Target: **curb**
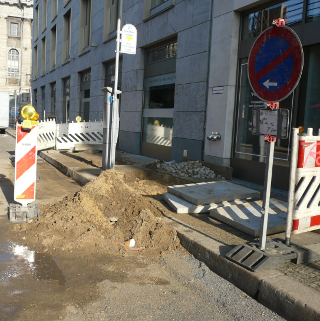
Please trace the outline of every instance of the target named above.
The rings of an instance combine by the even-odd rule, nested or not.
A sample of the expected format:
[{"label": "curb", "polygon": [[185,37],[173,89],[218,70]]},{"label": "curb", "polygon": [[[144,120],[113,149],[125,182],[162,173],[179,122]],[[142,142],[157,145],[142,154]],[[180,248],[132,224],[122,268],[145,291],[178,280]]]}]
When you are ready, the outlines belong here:
[{"label": "curb", "polygon": [[[260,272],[251,272],[223,257],[234,246],[229,246],[205,236],[200,232],[173,217],[167,216],[166,220],[172,223],[177,232],[181,245],[191,254],[197,259],[203,262],[216,274],[225,279],[268,308],[288,320],[293,321],[320,321],[320,293],[317,291],[303,284],[296,281],[277,270],[272,270]],[[40,156],[67,176],[71,177],[82,186],[91,181],[91,179],[53,159],[47,154],[40,152]]]}]

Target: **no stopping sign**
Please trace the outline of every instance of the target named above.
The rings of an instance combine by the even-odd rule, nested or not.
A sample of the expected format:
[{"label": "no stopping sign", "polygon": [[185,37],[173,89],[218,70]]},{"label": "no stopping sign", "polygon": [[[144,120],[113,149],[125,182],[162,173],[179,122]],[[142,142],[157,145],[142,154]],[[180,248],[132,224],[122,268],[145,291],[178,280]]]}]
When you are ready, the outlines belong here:
[{"label": "no stopping sign", "polygon": [[248,75],[250,84],[253,90],[261,100],[268,101],[281,101],[290,95],[297,85],[301,76],[303,68],[303,51],[301,43],[295,32],[291,29],[285,26],[274,27],[276,26],[267,29],[258,37],[253,45],[249,56],[248,65]]}]

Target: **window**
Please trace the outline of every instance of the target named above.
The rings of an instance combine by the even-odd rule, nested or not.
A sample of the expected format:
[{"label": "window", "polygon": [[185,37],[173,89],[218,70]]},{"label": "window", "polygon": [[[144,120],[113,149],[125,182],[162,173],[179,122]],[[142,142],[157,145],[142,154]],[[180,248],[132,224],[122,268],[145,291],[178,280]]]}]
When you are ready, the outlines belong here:
[{"label": "window", "polygon": [[70,77],[69,77],[63,80],[63,122],[65,123],[69,122],[70,106]]},{"label": "window", "polygon": [[[115,78],[115,62],[112,62],[105,65],[105,87],[110,87],[114,88]],[[120,59],[119,62],[118,81],[118,89],[121,90],[122,74],[122,59]]]},{"label": "window", "polygon": [[32,104],[33,102],[33,106],[37,111],[37,89],[34,89],[33,92],[33,101]]},{"label": "window", "polygon": [[35,46],[33,52],[33,79],[36,79],[38,76],[38,46]]},{"label": "window", "polygon": [[308,0],[307,9],[307,22],[315,21],[320,19],[320,1],[318,0]]},{"label": "window", "polygon": [[79,34],[80,32],[79,41],[79,54],[81,54],[85,51],[90,48],[91,30],[91,0],[81,0],[80,11],[80,27]]},{"label": "window", "polygon": [[[144,95],[143,126],[141,150],[142,154],[150,157],[161,156],[156,153],[167,153],[166,156],[162,155],[161,157],[170,158],[172,142],[173,122],[173,116],[175,89],[176,73],[175,75],[176,65],[177,41],[173,41],[148,50],[146,56]],[[167,148],[167,152],[162,148]]]},{"label": "window", "polygon": [[71,9],[64,15],[63,20],[63,37],[62,42],[63,40],[62,47],[62,63],[64,63],[70,58],[70,54],[71,34]]},{"label": "window", "polygon": [[47,25],[47,0],[43,0],[42,3],[42,32],[46,29]]},{"label": "window", "polygon": [[34,13],[34,39],[37,40],[39,35],[39,6],[36,6]]},{"label": "window", "polygon": [[41,58],[40,75],[43,76],[45,74],[46,70],[46,37],[44,37],[41,41]]},{"label": "window", "polygon": [[165,2],[169,1],[167,0],[151,0],[151,10],[155,8],[156,7],[157,7]]},{"label": "window", "polygon": [[297,121],[297,126],[304,126],[306,132],[307,128],[313,128],[314,132],[314,135],[317,135],[320,127],[320,43],[312,46],[308,46],[304,48],[305,60],[304,68],[300,83],[299,96],[299,105]]},{"label": "window", "polygon": [[158,14],[173,7],[175,4],[175,0],[144,0],[143,9],[143,19],[147,19],[151,16],[153,16]]},{"label": "window", "polygon": [[46,103],[45,90],[45,86],[43,86],[42,88],[41,86],[41,90],[42,104],[42,108],[43,120],[47,119],[46,118]]},{"label": "window", "polygon": [[271,26],[274,19],[281,18],[286,19],[286,24],[291,26],[296,24],[301,23],[302,19],[303,5],[303,0],[288,0],[272,6],[254,12],[246,15],[243,17],[242,30],[242,40],[250,38],[259,36],[264,30]]},{"label": "window", "polygon": [[8,53],[8,77],[11,78],[17,78],[19,75],[19,54],[18,50],[14,49],[10,49]]},{"label": "window", "polygon": [[19,24],[14,22],[10,22],[10,36],[18,36],[18,30]]},{"label": "window", "polygon": [[54,26],[51,30],[50,48],[50,70],[52,70],[56,68],[56,47],[57,39],[56,30],[56,26]]},{"label": "window", "polygon": [[90,117],[90,93],[91,75],[91,71],[88,71],[80,74],[81,78],[80,89],[80,107],[79,114],[83,121],[89,121]]},{"label": "window", "polygon": [[50,102],[51,108],[51,115],[56,115],[56,84],[55,82],[50,84],[51,90],[51,98]]},{"label": "window", "polygon": [[104,41],[108,39],[109,38],[109,34],[115,31],[116,31],[117,27],[118,13],[118,4],[119,0],[105,0],[104,19]]},{"label": "window", "polygon": [[58,0],[52,0],[51,5],[51,21],[54,20],[58,13]]},{"label": "window", "polygon": [[[252,108],[260,108],[264,107],[264,103],[254,93],[249,83],[247,72],[247,59],[245,58],[240,60],[239,91],[237,126],[235,149],[235,157],[237,158],[261,162],[265,162],[266,156],[266,150],[267,144],[264,139],[264,136],[252,135]],[[275,146],[274,157],[274,164],[278,165],[289,166],[289,163],[290,139],[277,139],[277,142]],[[293,93],[284,100],[280,102],[280,108],[284,108],[289,110],[292,116],[294,93]],[[290,127],[291,125],[291,117],[290,119]]]}]

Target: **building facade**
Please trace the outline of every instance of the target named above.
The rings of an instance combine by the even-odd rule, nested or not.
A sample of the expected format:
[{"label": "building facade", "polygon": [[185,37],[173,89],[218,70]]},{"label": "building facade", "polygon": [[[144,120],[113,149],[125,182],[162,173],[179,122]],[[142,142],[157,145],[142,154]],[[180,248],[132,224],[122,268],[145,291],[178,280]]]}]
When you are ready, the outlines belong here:
[{"label": "building facade", "polygon": [[[203,160],[220,165],[234,167],[234,176],[263,183],[266,145],[263,139],[251,134],[252,107],[262,106],[262,102],[253,94],[247,78],[247,61],[252,44],[258,35],[272,24],[272,20],[279,17],[287,19],[287,24],[299,35],[305,51],[305,66],[300,83],[292,95],[280,103],[280,107],[290,109],[290,126],[312,127],[317,131],[320,124],[318,117],[319,91],[315,90],[320,84],[318,68],[320,63],[318,51],[320,42],[320,7],[315,0],[260,1],[245,0],[123,0],[122,24],[130,23],[136,26],[138,33],[137,55],[121,54],[119,86],[122,92],[120,99],[120,118],[119,149],[131,153],[167,160],[181,161],[185,150],[190,158]],[[114,84],[116,24],[119,0],[36,0],[34,6],[33,64],[32,89],[41,119],[56,114],[58,121],[74,121],[79,114],[85,121],[103,118],[104,94],[100,88]],[[275,155],[275,186],[286,188],[288,184],[290,149],[290,139],[277,141]],[[221,132],[221,141],[211,141],[206,138],[213,132]]]},{"label": "building facade", "polygon": [[32,39],[33,5],[33,0],[0,0],[0,58],[2,62],[0,69],[0,91],[10,92],[10,105],[14,107],[14,94],[16,91],[17,97],[17,108],[30,102],[31,73],[32,57]]}]

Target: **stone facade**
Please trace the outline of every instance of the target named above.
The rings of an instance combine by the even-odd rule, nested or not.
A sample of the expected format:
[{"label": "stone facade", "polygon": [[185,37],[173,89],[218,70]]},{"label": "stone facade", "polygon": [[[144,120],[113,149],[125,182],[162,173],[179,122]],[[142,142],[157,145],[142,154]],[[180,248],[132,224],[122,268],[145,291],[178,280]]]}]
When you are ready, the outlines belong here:
[{"label": "stone facade", "polygon": [[[9,0],[0,2],[0,60],[2,61],[0,69],[0,91],[9,92],[12,99],[13,98],[15,89],[18,96],[17,106],[20,107],[29,102],[30,98],[29,94],[31,83],[32,41],[33,2],[33,0]],[[18,52],[18,55],[14,55],[14,62],[12,62],[12,58],[9,53],[11,49],[14,53]],[[15,69],[10,69],[13,65]],[[14,104],[11,100],[11,105],[15,105]],[[20,94],[25,93],[25,95]]]},{"label": "stone facade", "polygon": [[[144,138],[144,118],[153,116],[145,116],[146,86],[146,65],[148,50],[166,42],[176,41],[177,47],[174,70],[175,78],[175,86],[173,116],[171,159],[180,162],[186,149],[189,158],[211,162],[228,167],[233,156],[233,146],[235,138],[235,117],[238,91],[239,69],[239,50],[241,18],[246,10],[275,2],[267,0],[166,0],[158,8],[151,9],[151,0],[123,0],[123,24],[130,23],[137,27],[138,35],[137,55],[122,54],[121,101],[119,149],[130,153],[141,154]],[[91,1],[91,18],[89,46],[83,50],[83,6],[86,0],[58,0],[57,17],[51,14],[53,0],[37,0],[35,4],[35,12],[39,17],[39,36],[33,38],[34,56],[37,62],[33,74],[32,89],[37,92],[38,111],[43,119],[45,109],[46,115],[55,113],[59,122],[63,121],[66,110],[65,91],[64,87],[65,79],[70,78],[70,91],[69,120],[74,121],[81,111],[81,96],[84,92],[81,82],[81,74],[87,70],[91,70],[90,91],[90,121],[103,118],[104,93],[100,89],[105,86],[106,71],[105,65],[115,60],[116,32],[110,26],[111,0],[101,1]],[[64,59],[64,49],[66,16],[71,18],[71,38],[69,59]],[[213,132],[221,132],[221,140],[213,142],[206,138]],[[56,47],[51,44],[51,33],[56,28]],[[55,87],[55,111],[52,110],[52,94],[53,83]],[[46,27],[42,26],[43,21],[42,14],[46,10],[48,18]],[[55,47],[56,63],[52,69],[52,47]],[[216,87],[221,89],[220,94],[215,94]],[[42,8],[46,2],[48,8]]]}]

